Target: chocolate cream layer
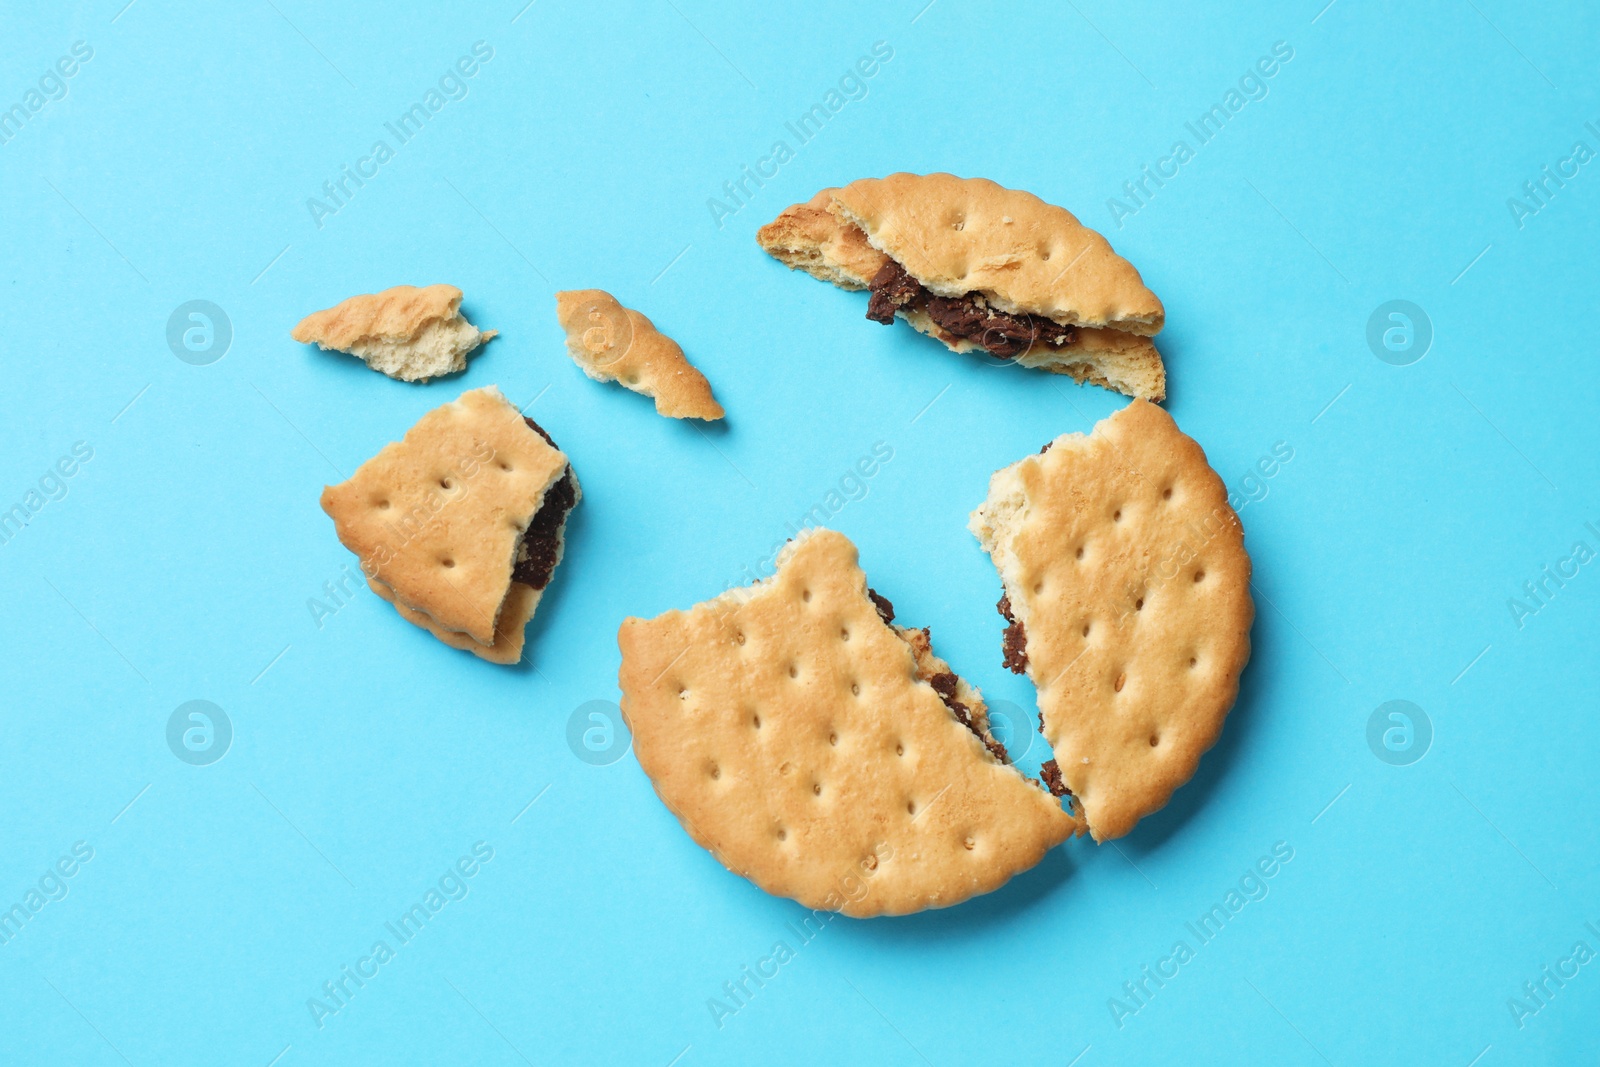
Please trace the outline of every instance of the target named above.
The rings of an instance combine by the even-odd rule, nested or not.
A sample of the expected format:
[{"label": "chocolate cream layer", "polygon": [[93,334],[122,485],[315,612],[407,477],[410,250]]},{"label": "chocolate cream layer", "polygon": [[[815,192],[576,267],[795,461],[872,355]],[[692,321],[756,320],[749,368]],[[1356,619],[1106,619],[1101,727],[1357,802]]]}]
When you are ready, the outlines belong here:
[{"label": "chocolate cream layer", "polygon": [[1043,316],[1005,313],[990,306],[982,295],[974,292],[958,297],[936,296],[891,258],[878,272],[869,285],[871,293],[867,317],[882,324],[893,324],[896,311],[921,309],[951,340],[966,339],[978,345],[997,358],[1011,358],[1030,350],[1036,343],[1056,348],[1072,343],[1078,334],[1075,327],[1061,324]]}]

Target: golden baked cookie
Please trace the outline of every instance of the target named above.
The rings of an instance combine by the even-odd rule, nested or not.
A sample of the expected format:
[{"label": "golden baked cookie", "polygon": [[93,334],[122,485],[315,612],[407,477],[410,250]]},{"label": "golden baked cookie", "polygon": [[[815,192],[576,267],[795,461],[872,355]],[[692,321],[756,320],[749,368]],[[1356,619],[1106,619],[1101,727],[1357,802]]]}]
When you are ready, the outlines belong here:
[{"label": "golden baked cookie", "polygon": [[982,697],[931,652],[926,631],[894,627],[892,607],[868,588],[853,543],[834,531],[808,529],[783,550],[774,577],[683,611],[673,610],[651,620],[628,618],[619,629],[621,706],[631,729],[635,754],[661,798],[693,838],[726,866],[767,891],[811,907],[862,917],[948,906],[999,887],[1082,827],[1044,789],[1015,770],[990,732]]},{"label": "golden baked cookie", "polygon": [[582,495],[569,461],[545,433],[491,386],[471,391],[427,413],[397,442],[387,445],[344,483],[324,488],[320,505],[334,521],[339,540],[359,557],[370,586],[403,616],[448,644],[497,663],[517,663],[523,649],[523,631],[564,552],[565,522]]},{"label": "golden baked cookie", "polygon": [[1044,738],[1053,748],[1061,779],[1097,841],[1123,836],[1193,776],[1201,756],[1215,743],[1238,692],[1239,676],[1249,657],[1254,606],[1250,592],[1251,563],[1224,486],[1197,443],[1182,433],[1165,410],[1137,400],[1083,434],[1068,434],[992,476],[987,500],[971,514],[970,527],[999,570],[1005,593],[999,608],[1010,622],[1005,635],[1005,665],[1028,676],[1036,686]]}]

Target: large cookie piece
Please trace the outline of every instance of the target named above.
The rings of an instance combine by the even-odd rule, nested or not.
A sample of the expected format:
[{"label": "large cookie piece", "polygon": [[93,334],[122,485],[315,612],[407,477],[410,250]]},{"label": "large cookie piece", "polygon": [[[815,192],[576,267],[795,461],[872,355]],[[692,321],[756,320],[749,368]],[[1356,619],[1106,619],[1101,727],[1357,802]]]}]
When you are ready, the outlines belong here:
[{"label": "large cookie piece", "polygon": [[618,381],[626,388],[654,399],[657,413],[672,418],[722,419],[724,410],[714,397],[708,379],[689,363],[678,343],[660,332],[646,316],[622,305],[606,291],[591,289],[556,293],[558,321],[567,334],[566,345],[570,355],[587,376],[598,381]]},{"label": "large cookie piece", "polygon": [[344,483],[323,489],[321,507],[333,518],[339,540],[359,557],[370,586],[405,618],[451,645],[497,663],[516,663],[522,655],[524,629],[563,554],[565,522],[582,493],[567,458],[540,429],[491,386],[471,391],[423,416],[400,441],[387,445]]},{"label": "large cookie piece", "polygon": [[428,382],[429,378],[465,370],[467,354],[496,335],[497,331],[479,331],[459,313],[463,292],[452,285],[432,285],[420,288],[402,284],[379,293],[353,296],[333,307],[306,316],[291,332],[294,340],[359,356],[373,369],[399,380]]},{"label": "large cookie piece", "polygon": [[989,180],[902,173],[824,190],[807,203],[791,206],[757,233],[761,246],[781,262],[847,289],[871,289],[868,317],[887,324],[899,317],[958,352],[978,351],[1028,367],[1042,368],[1157,402],[1165,397],[1165,369],[1150,337],[1164,325],[1164,309],[1133,266],[1113,251],[1105,239],[1066,211],[1026,192],[1006,189]]},{"label": "large cookie piece", "polygon": [[1096,841],[1121,837],[1194,775],[1201,755],[1213,745],[1237,696],[1239,675],[1249,657],[1253,605],[1242,528],[1200,446],[1179,430],[1170,416],[1150,403],[1137,401],[1097,424],[1090,435],[1068,434],[992,476],[987,500],[971,514],[970,527],[1001,573],[1005,594],[999,608],[1011,623],[1005,634],[1005,665],[1035,682],[1044,738],[1053,747],[1061,784],[1072,793]]},{"label": "large cookie piece", "polygon": [[620,629],[622,704],[638,760],[661,798],[695,840],[728,867],[773,894],[792,898],[807,906],[862,917],[948,906],[995,889],[1081,827],[1048,793],[1004,762],[1004,749],[991,737],[981,696],[931,653],[926,631],[895,628],[889,603],[869,590],[853,544],[839,532],[804,531],[780,554],[774,577],[683,611],[673,610],[651,620],[628,618]]}]

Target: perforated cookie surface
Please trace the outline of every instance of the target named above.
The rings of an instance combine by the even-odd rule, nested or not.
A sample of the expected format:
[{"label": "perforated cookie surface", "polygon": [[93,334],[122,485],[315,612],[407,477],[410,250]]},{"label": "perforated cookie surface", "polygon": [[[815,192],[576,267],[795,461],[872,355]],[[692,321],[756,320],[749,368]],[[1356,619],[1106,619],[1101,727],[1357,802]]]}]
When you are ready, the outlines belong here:
[{"label": "perforated cookie surface", "polygon": [[1164,323],[1164,309],[1130,262],[1115,253],[1105,239],[1066,210],[1025,191],[1007,189],[985,178],[966,179],[943,173],[921,175],[898,173],[883,179],[860,179],[833,192],[833,211],[862,228],[871,244],[894,258],[931,291],[951,296],[980,291],[1004,311],[1042,315],[1059,322],[1116,329],[1147,335],[1158,333]]},{"label": "perforated cookie surface", "polygon": [[850,540],[833,531],[815,531],[786,547],[774,578],[684,611],[625,621],[619,633],[622,700],[637,758],[661,797],[694,839],[728,867],[766,890],[806,905],[862,917],[948,906],[998,887],[1074,832],[1078,824],[1044,790],[993,758],[971,731],[957,721],[918,671],[912,648],[877,614]]},{"label": "perforated cookie surface", "polygon": [[360,558],[364,575],[385,583],[399,604],[428,615],[441,629],[460,632],[483,647],[497,644],[497,622],[510,586],[514,549],[551,486],[567,472],[568,458],[529,427],[515,407],[493,386],[470,391],[426,414],[399,441],[387,445],[344,483],[323,489],[322,508],[333,518],[340,541]]},{"label": "perforated cookie surface", "polygon": [[1036,685],[1045,738],[1097,841],[1121,837],[1192,777],[1202,754],[1213,745],[1237,696],[1239,675],[1248,658],[1254,610],[1249,588],[1251,566],[1237,517],[1228,505],[1226,490],[1197,443],[1182,433],[1168,414],[1151,404],[1137,401],[1096,425],[1091,435],[1068,435],[992,476],[988,499],[972,513],[970,526],[1000,571],[1013,616],[1023,628],[1027,675]]}]

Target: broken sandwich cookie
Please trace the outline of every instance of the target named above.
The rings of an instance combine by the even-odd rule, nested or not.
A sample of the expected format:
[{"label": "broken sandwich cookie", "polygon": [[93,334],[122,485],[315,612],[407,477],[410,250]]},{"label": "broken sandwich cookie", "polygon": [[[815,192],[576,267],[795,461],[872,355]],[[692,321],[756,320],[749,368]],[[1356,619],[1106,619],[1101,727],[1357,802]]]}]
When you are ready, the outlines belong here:
[{"label": "broken sandwich cookie", "polygon": [[992,476],[988,497],[971,515],[970,527],[999,571],[1005,591],[998,608],[1009,622],[1004,639],[1004,665],[1031,678],[1036,688],[1043,736],[1056,753],[1045,774],[1055,793],[1070,793],[1097,842],[1123,836],[1194,775],[1200,756],[1214,744],[1238,692],[1240,673],[1248,660],[1254,608],[1250,592],[1251,563],[1225,488],[1197,443],[1181,432],[1166,411],[1137,400],[1084,433],[1065,435]]},{"label": "broken sandwich cookie", "polygon": [[807,529],[782,551],[774,577],[682,611],[625,620],[619,632],[621,707],[632,732],[634,752],[660,797],[694,839],[727,867],[768,891],[808,906],[863,917],[948,906],[996,888],[1037,863],[1049,849],[1083,828],[1044,789],[1012,768],[990,730],[982,697],[931,652],[927,631],[895,626],[891,605],[868,588],[854,545],[839,532]]},{"label": "broken sandwich cookie", "polygon": [[1164,308],[1131,264],[1113,251],[1107,240],[1066,211],[1026,192],[1007,189],[987,179],[963,179],[944,173],[921,175],[902,173],[821,191],[811,201],[789,207],[757,233],[761,247],[783,263],[846,289],[872,291],[867,316],[888,325],[898,316],[957,352],[982,351],[993,357],[1070,376],[1157,402],[1165,397],[1165,370],[1151,339],[1164,325]]},{"label": "broken sandwich cookie", "polygon": [[525,630],[563,553],[566,519],[582,495],[570,463],[545,432],[491,386],[471,391],[427,413],[399,441],[386,446],[342,484],[324,488],[320,505],[334,521],[339,540],[358,556],[370,586],[406,619],[448,644],[495,663],[510,664],[521,659]]}]

